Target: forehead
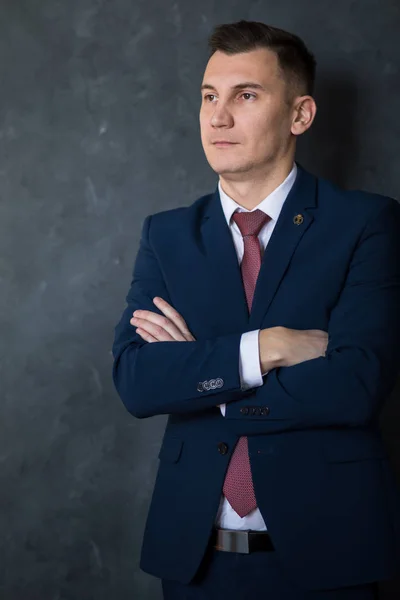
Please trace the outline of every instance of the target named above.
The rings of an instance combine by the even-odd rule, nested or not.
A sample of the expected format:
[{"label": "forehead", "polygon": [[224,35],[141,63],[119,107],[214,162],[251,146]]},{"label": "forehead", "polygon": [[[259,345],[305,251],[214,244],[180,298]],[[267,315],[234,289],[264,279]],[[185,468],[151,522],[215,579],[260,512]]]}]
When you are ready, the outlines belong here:
[{"label": "forehead", "polygon": [[276,54],[269,50],[264,48],[242,53],[231,55],[226,54],[220,51],[215,52],[210,58],[207,64],[204,74],[202,84],[210,84],[217,88],[220,86],[232,86],[239,81],[256,81],[262,85],[267,85],[281,79],[279,74],[278,61]]}]

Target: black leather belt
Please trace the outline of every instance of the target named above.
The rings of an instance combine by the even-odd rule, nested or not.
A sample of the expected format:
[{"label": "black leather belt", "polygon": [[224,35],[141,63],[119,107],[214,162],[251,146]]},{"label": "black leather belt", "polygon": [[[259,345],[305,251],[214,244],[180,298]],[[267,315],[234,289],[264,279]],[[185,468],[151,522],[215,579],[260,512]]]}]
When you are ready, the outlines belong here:
[{"label": "black leather belt", "polygon": [[269,534],[267,531],[243,531],[214,528],[212,532],[210,542],[215,549],[223,551],[245,553],[247,554],[256,551],[274,551],[275,549]]}]

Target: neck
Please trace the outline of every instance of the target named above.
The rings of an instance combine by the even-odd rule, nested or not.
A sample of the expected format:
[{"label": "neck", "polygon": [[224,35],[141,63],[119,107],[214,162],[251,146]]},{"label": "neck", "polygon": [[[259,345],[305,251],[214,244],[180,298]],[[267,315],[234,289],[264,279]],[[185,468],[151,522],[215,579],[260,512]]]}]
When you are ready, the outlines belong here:
[{"label": "neck", "polygon": [[286,180],[293,167],[294,160],[292,156],[290,159],[277,165],[273,165],[266,173],[265,169],[261,177],[256,177],[253,176],[247,179],[235,180],[231,176],[235,174],[227,174],[227,176],[220,176],[220,183],[224,192],[238,204],[248,210],[252,210]]}]

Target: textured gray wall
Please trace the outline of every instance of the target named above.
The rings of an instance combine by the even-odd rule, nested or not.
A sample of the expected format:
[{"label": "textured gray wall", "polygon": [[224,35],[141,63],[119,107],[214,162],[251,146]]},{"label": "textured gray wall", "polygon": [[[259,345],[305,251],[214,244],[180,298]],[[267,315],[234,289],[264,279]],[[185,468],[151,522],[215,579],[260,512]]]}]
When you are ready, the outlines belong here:
[{"label": "textured gray wall", "polygon": [[[107,0],[0,0],[0,485],[0,600],[155,600],[161,597],[160,581],[139,571],[138,564],[142,533],[157,466],[157,454],[166,417],[137,421],[126,412],[113,388],[111,378],[113,329],[123,310],[143,219],[148,213],[189,204],[215,187],[218,178],[205,161],[199,135],[200,85],[206,62],[206,38],[215,24],[243,19],[259,20],[299,33],[315,53],[319,64],[316,97],[319,111],[312,129],[299,142],[297,158],[306,167],[347,187],[356,187],[398,197],[400,58],[398,39],[400,16],[398,0],[322,1],[295,2],[249,1],[218,3]],[[383,418],[385,435],[396,463],[400,455],[398,389],[387,405]],[[395,581],[383,591],[388,599]]]}]

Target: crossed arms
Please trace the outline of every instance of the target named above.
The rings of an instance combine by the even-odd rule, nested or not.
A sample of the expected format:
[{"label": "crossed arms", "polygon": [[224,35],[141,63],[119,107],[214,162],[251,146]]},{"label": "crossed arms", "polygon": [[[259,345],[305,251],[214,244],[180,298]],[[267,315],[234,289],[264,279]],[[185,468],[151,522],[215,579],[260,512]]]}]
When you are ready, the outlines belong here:
[{"label": "crossed arms", "polygon": [[[146,342],[130,323],[134,311],[140,309],[155,312],[153,298],[157,296],[172,304],[149,239],[151,215],[144,221],[130,289],[126,298],[127,306],[115,330],[113,376],[115,386],[128,411],[140,419],[160,414],[195,412],[226,403],[226,419],[232,420],[238,433],[252,429],[260,431],[260,425],[267,431],[285,428],[314,427],[329,425],[362,426],[373,418],[394,386],[399,370],[400,352],[400,206],[394,199],[387,198],[366,224],[355,249],[345,283],[338,301],[331,314],[329,325],[329,341],[324,355],[289,366],[272,367],[262,386],[243,393],[238,369],[241,332],[203,340],[186,340],[183,344],[168,341]],[[243,415],[240,409],[250,403],[254,406],[269,406],[269,413],[264,416]],[[219,376],[223,381],[222,388],[198,391],[198,382]]]}]

